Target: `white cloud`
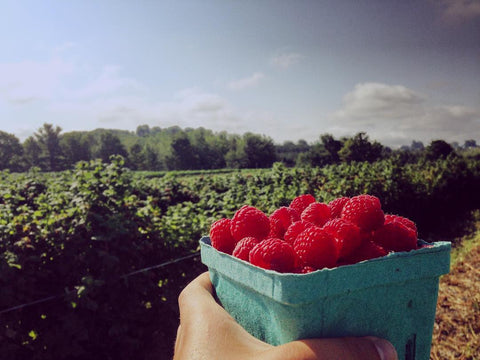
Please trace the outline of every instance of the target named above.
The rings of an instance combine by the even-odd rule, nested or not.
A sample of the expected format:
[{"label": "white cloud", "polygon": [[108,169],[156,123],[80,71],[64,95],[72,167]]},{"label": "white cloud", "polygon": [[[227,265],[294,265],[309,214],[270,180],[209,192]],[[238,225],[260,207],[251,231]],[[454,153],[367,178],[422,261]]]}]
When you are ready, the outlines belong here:
[{"label": "white cloud", "polygon": [[266,77],[265,76],[264,74],[260,72],[255,72],[255,73],[248,77],[231,81],[228,85],[228,87],[232,90],[240,90],[257,86],[260,82],[262,80]]},{"label": "white cloud", "polygon": [[354,90],[345,95],[343,108],[337,112],[337,116],[343,118],[356,117],[354,118],[368,121],[374,113],[376,117],[391,118],[400,118],[411,115],[416,115],[422,111],[424,100],[423,96],[401,85],[389,85],[378,83],[362,83],[355,86]]},{"label": "white cloud", "polygon": [[111,94],[119,91],[126,90],[135,92],[141,90],[145,90],[145,87],[136,80],[132,78],[125,77],[120,74],[121,70],[121,67],[116,65],[108,65],[103,67],[99,75],[98,75],[92,80],[88,82],[78,89],[74,89],[69,96],[82,98],[87,97],[94,97]]},{"label": "white cloud", "polygon": [[72,62],[66,61],[60,57],[56,57],[44,62],[34,61],[24,61],[16,63],[0,63],[0,98],[8,103],[17,105],[28,104],[38,101],[44,101],[71,100],[91,97],[108,96],[123,91],[135,92],[145,90],[145,87],[133,78],[126,77],[121,74],[121,67],[114,65],[106,65],[95,74],[85,70]]},{"label": "white cloud", "polygon": [[58,58],[55,58],[45,62],[24,61],[16,63],[0,63],[0,97],[10,103],[19,104],[29,103],[38,100],[47,100],[52,98],[57,94],[62,91],[63,85],[61,79],[73,72],[73,65]]},{"label": "white cloud", "polygon": [[[119,65],[106,65],[100,68],[76,61],[67,61],[65,57],[61,57],[62,53],[74,47],[76,44],[66,44],[53,51],[52,59],[45,61],[25,61],[16,63],[0,64],[0,109],[16,114],[16,123],[10,122],[4,129],[24,138],[32,133],[46,121],[60,126],[66,131],[104,127],[134,130],[140,124],[165,127],[175,125],[183,127],[204,127],[219,131],[223,130],[237,132],[252,131],[256,125],[249,115],[235,108],[220,94],[205,91],[200,88],[188,88],[174,93],[170,99],[157,98],[154,90],[132,77],[126,76]],[[266,75],[256,71],[252,76],[232,82],[230,88],[238,90],[257,85]]]},{"label": "white cloud", "polygon": [[438,0],[433,2],[440,8],[441,16],[442,20],[448,23],[453,24],[457,24],[469,21],[475,18],[480,17],[480,0]]},{"label": "white cloud", "polygon": [[53,48],[53,49],[52,53],[56,56],[60,56],[64,53],[69,51],[77,47],[77,43],[76,43],[72,41],[67,41]]},{"label": "white cloud", "polygon": [[206,92],[199,88],[188,88],[175,93],[170,101],[160,101],[150,97],[135,95],[118,95],[107,97],[77,99],[73,101],[55,102],[50,110],[55,113],[69,115],[73,114],[80,118],[89,119],[89,129],[101,126],[126,129],[132,129],[141,124],[164,127],[176,125],[183,127],[198,127],[202,126],[214,130],[228,130],[238,128],[238,124],[242,122],[242,115],[231,106],[226,99],[217,94]]},{"label": "white cloud", "polygon": [[273,56],[270,61],[273,65],[281,68],[286,69],[296,64],[301,61],[304,57],[304,56],[298,53],[292,52],[288,53],[284,53]]},{"label": "white cloud", "polygon": [[420,140],[427,143],[435,139],[440,139],[462,142],[466,139],[480,137],[480,109],[456,105],[438,106],[430,104],[427,98],[410,89],[400,85],[390,85],[375,83],[357,84],[354,89],[345,96],[343,107],[330,116],[330,121],[335,124],[328,130],[338,136],[351,135],[360,131],[365,131],[370,137],[390,146],[397,146],[408,144],[413,140]]}]

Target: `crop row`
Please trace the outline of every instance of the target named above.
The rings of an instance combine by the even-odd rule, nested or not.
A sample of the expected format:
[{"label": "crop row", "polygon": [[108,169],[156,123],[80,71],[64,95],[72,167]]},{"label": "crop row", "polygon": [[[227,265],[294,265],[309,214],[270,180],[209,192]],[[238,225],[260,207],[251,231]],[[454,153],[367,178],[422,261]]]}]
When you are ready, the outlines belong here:
[{"label": "crop row", "polygon": [[[421,237],[427,240],[437,240],[454,235],[456,230],[467,226],[468,214],[480,204],[480,161],[453,156],[443,160],[402,165],[389,160],[372,163],[355,162],[320,168],[287,168],[279,162],[272,169],[212,174],[201,173],[186,177],[168,173],[160,178],[128,171],[118,156],[108,164],[97,161],[78,163],[75,170],[49,174],[34,172],[20,174],[0,173],[0,339],[3,357],[10,359],[74,359],[93,358],[116,359],[139,358],[170,358],[178,321],[177,296],[185,284],[205,269],[197,257],[130,276],[125,275],[197,252],[199,238],[208,233],[210,224],[218,218],[231,216],[243,204],[253,205],[268,213],[281,206],[287,205],[293,197],[303,193],[311,193],[320,201],[328,201],[338,196],[369,193],[380,197],[386,211],[406,216],[417,222]],[[4,311],[16,305],[28,303],[54,295],[54,299],[16,310]]]}]

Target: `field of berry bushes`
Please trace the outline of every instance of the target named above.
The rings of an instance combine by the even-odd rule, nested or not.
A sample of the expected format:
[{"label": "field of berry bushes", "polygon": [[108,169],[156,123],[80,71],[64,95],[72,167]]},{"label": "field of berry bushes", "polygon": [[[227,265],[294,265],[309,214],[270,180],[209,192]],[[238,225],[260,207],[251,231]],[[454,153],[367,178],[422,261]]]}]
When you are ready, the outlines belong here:
[{"label": "field of berry bushes", "polygon": [[197,252],[200,237],[208,233],[210,223],[222,217],[230,217],[243,204],[253,205],[267,213],[290,202],[296,195],[308,193],[325,202],[342,195],[350,196],[367,193],[378,196],[386,212],[395,213],[408,217],[417,223],[420,238],[431,241],[451,239],[469,229],[471,211],[480,207],[480,161],[456,156],[441,160],[404,164],[391,159],[370,163],[346,163],[319,168],[286,168],[281,162],[266,170],[224,172],[213,174],[203,172],[190,176],[169,173],[158,176],[127,171],[119,156],[107,164],[96,161],[78,163],[74,170],[55,173],[28,172],[20,174],[0,173],[0,331],[1,359],[81,359],[86,358],[119,359],[170,359],[178,323],[177,296],[184,285],[205,269],[196,256],[176,262],[171,261]]}]

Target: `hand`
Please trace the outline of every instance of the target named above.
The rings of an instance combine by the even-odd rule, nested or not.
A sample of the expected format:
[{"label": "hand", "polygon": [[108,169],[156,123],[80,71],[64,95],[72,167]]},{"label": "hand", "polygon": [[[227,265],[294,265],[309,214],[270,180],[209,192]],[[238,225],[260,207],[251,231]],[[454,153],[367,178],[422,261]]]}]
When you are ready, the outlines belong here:
[{"label": "hand", "polygon": [[251,359],[274,360],[331,360],[335,359],[350,360],[398,360],[397,356],[393,346],[385,340],[372,337],[355,338],[315,339],[300,340],[277,346],[270,345],[255,338],[246,331],[216,302],[213,295],[214,290],[209,278],[208,271],[195,279],[183,290],[179,297],[180,320],[175,347],[174,360],[247,360]]}]

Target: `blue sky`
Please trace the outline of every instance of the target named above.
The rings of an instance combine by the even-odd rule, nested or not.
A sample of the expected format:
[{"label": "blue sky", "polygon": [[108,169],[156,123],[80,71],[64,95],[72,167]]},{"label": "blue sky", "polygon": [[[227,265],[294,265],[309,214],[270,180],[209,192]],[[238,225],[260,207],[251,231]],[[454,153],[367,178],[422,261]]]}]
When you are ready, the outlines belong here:
[{"label": "blue sky", "polygon": [[338,137],[364,131],[373,139],[394,147],[417,140],[427,143],[435,138],[462,143],[468,139],[480,140],[480,0],[328,0],[324,1],[218,0],[175,1],[77,0],[66,1],[0,0],[0,130],[15,134],[22,140],[37,130],[45,121],[60,126],[64,131],[109,128],[135,130],[138,125],[196,127],[241,134],[248,131],[270,136],[277,142],[302,139],[313,142],[326,132]]}]

